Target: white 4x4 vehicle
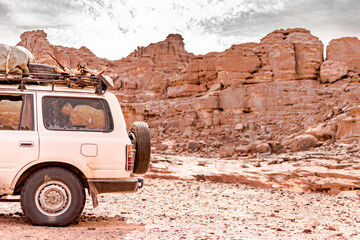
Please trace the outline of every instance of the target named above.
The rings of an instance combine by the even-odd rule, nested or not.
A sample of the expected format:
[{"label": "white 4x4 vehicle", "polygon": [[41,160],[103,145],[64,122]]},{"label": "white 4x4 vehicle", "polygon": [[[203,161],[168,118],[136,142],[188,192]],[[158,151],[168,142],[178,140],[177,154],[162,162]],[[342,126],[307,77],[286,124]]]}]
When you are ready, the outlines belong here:
[{"label": "white 4x4 vehicle", "polygon": [[23,84],[30,82],[46,82],[43,78],[18,78],[20,85],[0,84],[0,144],[1,148],[0,163],[0,200],[6,201],[7,195],[20,195],[21,206],[25,215],[36,225],[66,226],[74,221],[82,212],[85,202],[85,188],[91,195],[94,207],[97,206],[97,194],[113,192],[136,192],[138,188],[143,187],[143,179],[130,177],[131,173],[143,174],[148,170],[150,159],[150,137],[147,124],[143,122],[134,122],[129,132],[127,132],[124,118],[118,100],[112,93],[105,91],[99,78],[94,80],[97,88],[97,93],[87,87],[83,88],[72,88],[65,86],[58,86],[56,82],[73,81],[68,79],[48,81],[47,86]]}]

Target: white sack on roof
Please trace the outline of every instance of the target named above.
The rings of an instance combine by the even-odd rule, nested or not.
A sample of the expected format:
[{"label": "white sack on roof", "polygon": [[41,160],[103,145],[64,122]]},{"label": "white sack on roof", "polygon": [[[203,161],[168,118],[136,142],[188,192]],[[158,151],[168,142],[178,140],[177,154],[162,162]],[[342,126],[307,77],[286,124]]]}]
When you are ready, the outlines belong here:
[{"label": "white sack on roof", "polygon": [[20,46],[11,47],[5,44],[0,44],[0,71],[6,71],[7,60],[8,62],[8,72],[11,73],[19,73],[17,74],[25,73],[29,73],[29,70],[27,64],[30,63],[35,63],[35,59],[31,52],[25,48]]}]

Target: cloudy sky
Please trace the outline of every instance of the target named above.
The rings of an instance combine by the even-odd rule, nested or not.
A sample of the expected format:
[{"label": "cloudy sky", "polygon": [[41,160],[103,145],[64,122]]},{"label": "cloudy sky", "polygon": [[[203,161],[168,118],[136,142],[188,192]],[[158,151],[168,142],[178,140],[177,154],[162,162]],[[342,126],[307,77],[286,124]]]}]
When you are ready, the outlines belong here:
[{"label": "cloudy sky", "polygon": [[86,46],[98,56],[110,59],[119,59],[126,56],[138,46],[146,46],[151,43],[164,40],[169,33],[180,33],[184,38],[186,50],[197,54],[206,53],[212,51],[222,51],[234,44],[252,41],[257,42],[267,34],[276,29],[299,27],[307,28],[326,45],[332,39],[347,36],[360,37],[360,1],[356,0],[151,0],[7,0],[0,0],[0,42],[12,45],[19,43],[21,32],[42,29],[47,33],[50,43],[64,46],[77,47]]}]

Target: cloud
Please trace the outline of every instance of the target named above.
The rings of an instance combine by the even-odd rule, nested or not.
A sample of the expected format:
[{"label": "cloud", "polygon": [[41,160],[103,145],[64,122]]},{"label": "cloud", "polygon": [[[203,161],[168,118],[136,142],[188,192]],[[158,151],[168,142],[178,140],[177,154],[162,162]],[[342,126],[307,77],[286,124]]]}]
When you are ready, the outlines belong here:
[{"label": "cloud", "polygon": [[230,43],[236,44],[243,39],[253,41],[257,41],[275,29],[301,27],[309,29],[326,44],[332,39],[344,36],[359,36],[360,32],[358,25],[360,17],[357,11],[360,9],[360,1],[352,0],[339,0],[335,1],[323,0],[306,0],[296,1],[287,0],[283,1],[273,1],[268,3],[275,7],[270,7],[260,1],[247,2],[247,8],[242,11],[237,11],[237,14],[224,14],[224,17],[219,19],[206,18],[201,20],[205,32],[210,32],[219,37],[219,43],[223,42],[224,46]]},{"label": "cloud", "polygon": [[183,35],[187,50],[196,54],[212,51],[222,51],[234,44],[251,41],[257,41],[272,31],[280,28],[303,27],[310,29],[313,33],[326,43],[332,38],[344,36],[360,36],[358,25],[360,17],[357,11],[360,6],[360,1],[352,0],[240,0],[236,1],[230,0],[158,0],[154,1],[140,0],[50,0],[18,0],[6,1],[0,0],[0,31],[7,34],[2,34],[1,41],[10,41],[15,45],[19,40],[19,35],[24,31],[39,29],[44,29],[48,34],[49,41],[54,44],[76,47],[86,46],[99,56],[115,59],[126,56],[138,46],[145,46],[153,42],[164,40],[169,33],[179,33]]}]

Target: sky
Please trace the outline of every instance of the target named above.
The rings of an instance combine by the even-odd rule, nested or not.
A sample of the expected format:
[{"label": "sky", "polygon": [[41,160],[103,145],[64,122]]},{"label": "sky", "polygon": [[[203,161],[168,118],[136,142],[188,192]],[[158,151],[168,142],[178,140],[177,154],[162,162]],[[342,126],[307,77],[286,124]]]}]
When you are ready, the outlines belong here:
[{"label": "sky", "polygon": [[98,56],[113,60],[125,57],[139,46],[144,46],[164,40],[169,33],[178,33],[183,36],[186,50],[195,54],[203,54],[213,51],[223,51],[232,45],[247,42],[259,42],[261,38],[274,30],[298,27],[309,29],[313,35],[317,36],[326,46],[330,40],[342,37],[360,37],[360,0],[354,0],[150,0],[4,0],[0,0],[0,42],[10,45],[16,45],[20,40],[21,33],[33,30],[44,30],[48,35],[48,40],[52,44],[79,48],[84,45]]}]

